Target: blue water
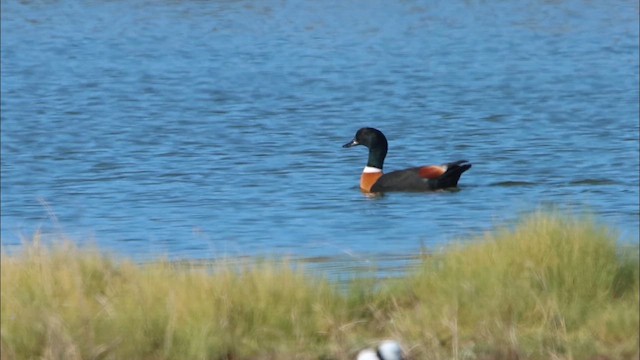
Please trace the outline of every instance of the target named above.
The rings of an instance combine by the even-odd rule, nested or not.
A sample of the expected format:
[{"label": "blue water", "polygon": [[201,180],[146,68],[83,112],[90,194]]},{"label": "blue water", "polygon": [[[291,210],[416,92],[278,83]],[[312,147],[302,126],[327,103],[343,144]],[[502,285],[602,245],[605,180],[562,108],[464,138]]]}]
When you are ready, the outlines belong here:
[{"label": "blue water", "polygon": [[[618,231],[624,241],[638,242],[639,208],[638,1],[352,1],[211,1],[77,0],[30,1],[2,0],[1,104],[2,148],[2,247],[10,249],[37,231],[59,234],[140,260],[157,258],[192,259],[261,255],[336,260],[357,267],[377,258],[383,266],[400,266],[409,257],[514,221],[523,214],[548,206],[593,214]],[[424,194],[390,194],[374,199],[363,196],[357,186],[367,156],[364,148],[341,149],[362,126],[374,126],[386,133],[390,144],[385,170],[467,159],[475,165],[460,180],[460,191]]]}]

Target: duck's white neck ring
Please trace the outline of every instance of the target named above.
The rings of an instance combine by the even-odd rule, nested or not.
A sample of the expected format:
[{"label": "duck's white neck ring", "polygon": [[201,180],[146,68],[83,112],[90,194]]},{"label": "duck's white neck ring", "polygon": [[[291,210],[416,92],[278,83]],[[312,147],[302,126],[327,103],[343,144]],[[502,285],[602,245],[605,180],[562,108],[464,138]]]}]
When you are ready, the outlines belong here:
[{"label": "duck's white neck ring", "polygon": [[374,167],[369,166],[365,166],[363,173],[378,173],[382,172],[382,169],[381,169]]}]

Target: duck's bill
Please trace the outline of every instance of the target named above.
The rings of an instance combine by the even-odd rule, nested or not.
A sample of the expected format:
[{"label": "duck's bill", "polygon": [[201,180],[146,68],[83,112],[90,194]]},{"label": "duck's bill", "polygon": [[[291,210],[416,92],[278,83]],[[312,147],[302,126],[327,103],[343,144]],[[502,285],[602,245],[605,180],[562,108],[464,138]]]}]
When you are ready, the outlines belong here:
[{"label": "duck's bill", "polygon": [[347,148],[358,145],[360,144],[355,140],[357,139],[354,139],[348,143],[344,144],[343,147],[343,148]]}]

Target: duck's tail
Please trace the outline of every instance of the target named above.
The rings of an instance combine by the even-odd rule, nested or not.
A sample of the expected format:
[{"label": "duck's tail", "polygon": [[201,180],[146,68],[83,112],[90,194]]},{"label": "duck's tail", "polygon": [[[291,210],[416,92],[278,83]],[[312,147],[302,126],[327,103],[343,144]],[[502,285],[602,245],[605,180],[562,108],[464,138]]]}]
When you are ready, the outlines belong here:
[{"label": "duck's tail", "polygon": [[462,174],[473,166],[466,160],[460,160],[458,161],[452,162],[445,165],[447,169],[444,174],[437,179],[438,183],[438,188],[445,188],[456,187],[459,180]]}]

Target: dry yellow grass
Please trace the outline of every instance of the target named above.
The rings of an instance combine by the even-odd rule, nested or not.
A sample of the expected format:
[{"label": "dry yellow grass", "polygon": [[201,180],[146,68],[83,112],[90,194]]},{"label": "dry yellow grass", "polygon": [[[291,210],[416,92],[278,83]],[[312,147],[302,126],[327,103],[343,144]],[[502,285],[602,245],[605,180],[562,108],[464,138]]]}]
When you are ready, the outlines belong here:
[{"label": "dry yellow grass", "polygon": [[418,270],[400,279],[355,281],[346,288],[304,271],[297,263],[249,262],[240,265],[218,262],[205,266],[187,266],[160,261],[142,266],[103,254],[97,250],[79,249],[69,242],[53,247],[42,246],[37,236],[16,254],[1,253],[1,358],[5,359],[353,359],[355,351],[377,339],[392,337],[402,341],[412,359],[591,359],[601,355],[611,359],[638,359],[639,293],[638,248],[622,252],[607,229],[590,220],[569,218],[553,213],[528,217],[513,230],[499,230],[447,251],[426,257]]},{"label": "dry yellow grass", "polygon": [[397,309],[394,318],[402,338],[419,345],[415,352],[422,358],[432,358],[434,348],[451,349],[441,353],[442,357],[465,358],[470,355],[492,358],[588,359],[599,354],[617,359],[638,357],[639,292],[638,283],[638,247],[628,249],[624,255],[616,245],[616,236],[592,220],[567,218],[558,214],[536,214],[524,220],[513,230],[502,229],[485,235],[471,244],[450,249],[444,255],[425,262],[417,274],[400,282],[403,303]]}]

